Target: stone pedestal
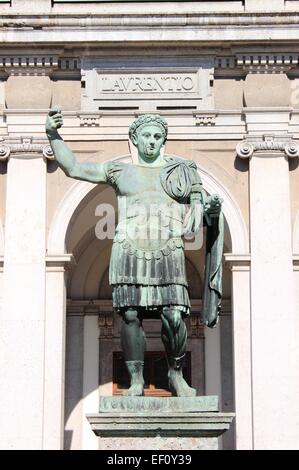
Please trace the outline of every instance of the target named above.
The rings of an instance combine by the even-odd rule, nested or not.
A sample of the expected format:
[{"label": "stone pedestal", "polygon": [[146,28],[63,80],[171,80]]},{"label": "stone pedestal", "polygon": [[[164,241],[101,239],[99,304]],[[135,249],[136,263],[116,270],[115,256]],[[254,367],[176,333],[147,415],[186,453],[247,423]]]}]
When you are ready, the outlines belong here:
[{"label": "stone pedestal", "polygon": [[218,450],[218,437],[228,429],[234,417],[233,413],[219,413],[218,408],[218,397],[214,396],[185,398],[179,397],[100,397],[99,413],[86,415],[93,431],[99,438],[99,449],[114,450],[192,450]]}]

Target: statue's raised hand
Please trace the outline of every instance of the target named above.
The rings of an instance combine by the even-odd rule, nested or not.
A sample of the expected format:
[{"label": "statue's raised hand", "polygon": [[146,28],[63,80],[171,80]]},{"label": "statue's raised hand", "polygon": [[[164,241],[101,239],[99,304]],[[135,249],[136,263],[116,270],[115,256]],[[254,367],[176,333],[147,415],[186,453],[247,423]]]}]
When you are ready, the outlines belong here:
[{"label": "statue's raised hand", "polygon": [[57,133],[57,129],[58,129],[63,126],[63,121],[61,109],[57,108],[51,108],[49,112],[47,117],[46,124],[46,132],[48,136],[50,136]]}]

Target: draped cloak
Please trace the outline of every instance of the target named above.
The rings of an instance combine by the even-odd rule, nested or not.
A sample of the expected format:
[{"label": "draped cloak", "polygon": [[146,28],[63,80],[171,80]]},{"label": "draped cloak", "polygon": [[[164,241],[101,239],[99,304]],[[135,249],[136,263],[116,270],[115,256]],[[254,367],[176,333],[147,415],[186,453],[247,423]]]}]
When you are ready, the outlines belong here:
[{"label": "draped cloak", "polygon": [[[212,327],[216,325],[221,303],[222,256],[223,244],[223,218],[222,213],[217,217],[209,217],[204,211],[206,196],[194,162],[170,156],[164,156],[165,165],[161,167],[152,167],[141,165],[130,165],[117,162],[106,162],[106,181],[114,187],[118,198],[119,219],[113,244],[110,262],[109,281],[112,286],[113,307],[118,310],[129,307],[142,307],[148,311],[156,310],[162,306],[177,305],[185,316],[190,313],[190,302],[186,274],[183,235],[200,229],[203,218],[207,228],[205,274],[201,320],[208,326]],[[185,224],[186,205],[190,205],[189,221]]]}]

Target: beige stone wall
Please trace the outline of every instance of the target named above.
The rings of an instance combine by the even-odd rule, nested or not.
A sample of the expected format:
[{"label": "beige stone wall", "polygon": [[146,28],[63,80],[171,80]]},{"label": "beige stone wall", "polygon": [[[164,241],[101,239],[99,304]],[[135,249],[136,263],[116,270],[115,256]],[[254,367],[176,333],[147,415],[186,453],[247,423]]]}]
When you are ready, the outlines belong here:
[{"label": "beige stone wall", "polygon": [[58,106],[66,111],[73,110],[81,110],[81,82],[78,80],[58,80],[52,82],[52,99],[51,106]]},{"label": "beige stone wall", "polygon": [[22,109],[26,110],[35,109],[46,109],[52,106],[57,106],[65,111],[74,110],[79,110],[81,106],[81,84],[80,80],[62,79],[57,80],[55,79],[51,80],[49,76],[35,75],[25,75],[15,76],[11,75],[6,81],[0,82],[0,108],[17,109]]},{"label": "beige stone wall", "polygon": [[227,78],[217,78],[214,82],[215,108],[218,109],[237,109],[241,110],[244,104],[243,94],[244,92],[244,80],[240,78],[241,79]]}]

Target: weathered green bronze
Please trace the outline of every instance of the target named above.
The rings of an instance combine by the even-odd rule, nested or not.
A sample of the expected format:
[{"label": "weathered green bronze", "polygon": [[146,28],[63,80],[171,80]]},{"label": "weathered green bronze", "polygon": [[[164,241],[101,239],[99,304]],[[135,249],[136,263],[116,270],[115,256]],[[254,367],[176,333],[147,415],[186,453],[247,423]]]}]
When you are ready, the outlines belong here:
[{"label": "weathered green bronze", "polygon": [[[113,306],[122,317],[121,342],[127,367],[132,384],[125,394],[131,396],[142,396],[144,392],[143,370],[145,345],[145,336],[142,324],[143,318],[160,316],[162,321],[162,337],[167,357],[169,386],[174,395],[184,397],[196,395],[196,391],[187,384],[182,375],[182,367],[186,349],[187,333],[184,318],[190,314],[190,304],[185,266],[183,234],[199,232],[203,221],[207,228],[205,279],[201,317],[205,324],[213,328],[216,324],[220,307],[221,293],[223,234],[223,221],[220,198],[216,195],[207,196],[204,190],[194,162],[171,156],[161,156],[161,149],[167,138],[168,127],[164,118],[158,115],[143,115],[134,121],[129,130],[130,139],[138,150],[138,164],[128,164],[112,161],[102,163],[78,162],[57,131],[63,123],[60,109],[52,109],[47,117],[46,132],[58,164],[68,177],[95,183],[107,183],[113,187],[118,197],[119,221],[113,243],[110,265],[109,279],[112,286]],[[191,204],[189,221],[184,224],[185,204]]]}]

